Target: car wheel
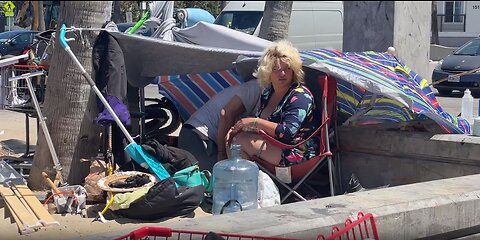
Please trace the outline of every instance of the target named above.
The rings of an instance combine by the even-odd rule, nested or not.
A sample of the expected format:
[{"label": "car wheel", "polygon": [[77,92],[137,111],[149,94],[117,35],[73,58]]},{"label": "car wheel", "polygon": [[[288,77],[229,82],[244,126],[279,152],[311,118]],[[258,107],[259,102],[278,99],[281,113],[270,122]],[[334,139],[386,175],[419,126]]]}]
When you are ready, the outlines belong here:
[{"label": "car wheel", "polygon": [[437,89],[440,95],[445,96],[449,96],[451,94],[453,90],[443,89]]},{"label": "car wheel", "polygon": [[480,91],[472,91],[472,96],[475,98],[480,98]]}]

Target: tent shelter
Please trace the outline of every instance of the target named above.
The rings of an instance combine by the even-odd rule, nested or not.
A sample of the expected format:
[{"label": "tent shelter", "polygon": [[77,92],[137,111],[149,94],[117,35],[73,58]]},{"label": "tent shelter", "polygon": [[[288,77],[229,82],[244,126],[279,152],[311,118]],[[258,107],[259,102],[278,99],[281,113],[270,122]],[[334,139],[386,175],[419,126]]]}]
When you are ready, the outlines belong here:
[{"label": "tent shelter", "polygon": [[[129,85],[141,89],[156,79],[161,93],[174,102],[184,120],[210,98],[215,94],[225,88],[243,82],[256,65],[256,62],[263,49],[272,43],[253,36],[215,25],[201,22],[192,27],[175,32],[179,41],[170,41],[116,32],[109,32],[116,40],[122,49]],[[322,49],[301,52],[304,62],[304,66],[314,70],[324,72],[337,78],[337,98],[341,120],[338,124],[362,125],[367,124],[419,122],[432,120],[439,127],[429,130],[441,133],[470,133],[470,126],[466,120],[443,111],[426,81],[391,54],[375,52],[341,52]],[[237,62],[237,69],[231,64],[243,55],[249,59]]]}]

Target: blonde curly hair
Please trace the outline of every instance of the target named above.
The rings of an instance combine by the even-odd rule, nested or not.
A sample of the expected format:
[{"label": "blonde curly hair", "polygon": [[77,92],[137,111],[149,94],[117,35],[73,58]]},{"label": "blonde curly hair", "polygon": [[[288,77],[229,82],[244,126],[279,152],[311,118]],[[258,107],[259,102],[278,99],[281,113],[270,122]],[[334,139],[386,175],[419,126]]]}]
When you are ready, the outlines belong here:
[{"label": "blonde curly hair", "polygon": [[304,83],[304,72],[302,68],[302,61],[299,53],[297,49],[293,47],[289,41],[285,40],[276,41],[274,45],[266,49],[263,54],[259,61],[259,66],[256,71],[254,77],[255,75],[258,79],[260,86],[265,87],[270,83],[270,77],[273,71],[274,66],[280,61],[287,64],[293,71],[293,78],[294,82],[299,83]]}]

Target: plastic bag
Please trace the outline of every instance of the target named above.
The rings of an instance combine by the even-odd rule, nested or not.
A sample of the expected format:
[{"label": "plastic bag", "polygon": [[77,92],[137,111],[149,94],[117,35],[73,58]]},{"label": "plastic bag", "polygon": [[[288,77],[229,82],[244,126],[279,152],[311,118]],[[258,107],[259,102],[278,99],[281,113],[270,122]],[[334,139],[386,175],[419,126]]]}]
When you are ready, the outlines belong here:
[{"label": "plastic bag", "polygon": [[258,199],[258,207],[261,208],[269,207],[281,204],[280,195],[279,191],[277,187],[269,175],[260,170],[259,172],[258,183],[258,191],[257,195]]}]

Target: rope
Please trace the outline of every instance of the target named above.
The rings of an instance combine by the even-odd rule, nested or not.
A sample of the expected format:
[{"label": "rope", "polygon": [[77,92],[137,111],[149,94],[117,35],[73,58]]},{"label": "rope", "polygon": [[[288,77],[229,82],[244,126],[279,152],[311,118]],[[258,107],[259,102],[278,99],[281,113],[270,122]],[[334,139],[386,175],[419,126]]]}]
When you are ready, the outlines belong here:
[{"label": "rope", "polygon": [[474,73],[478,71],[480,71],[480,66],[479,68],[475,68],[475,69],[460,73],[452,75],[450,75],[447,77],[436,81],[431,83],[431,84],[428,85],[431,86],[436,84],[440,84],[439,83],[447,81],[449,77],[454,77],[458,76],[458,77],[469,74]]}]

